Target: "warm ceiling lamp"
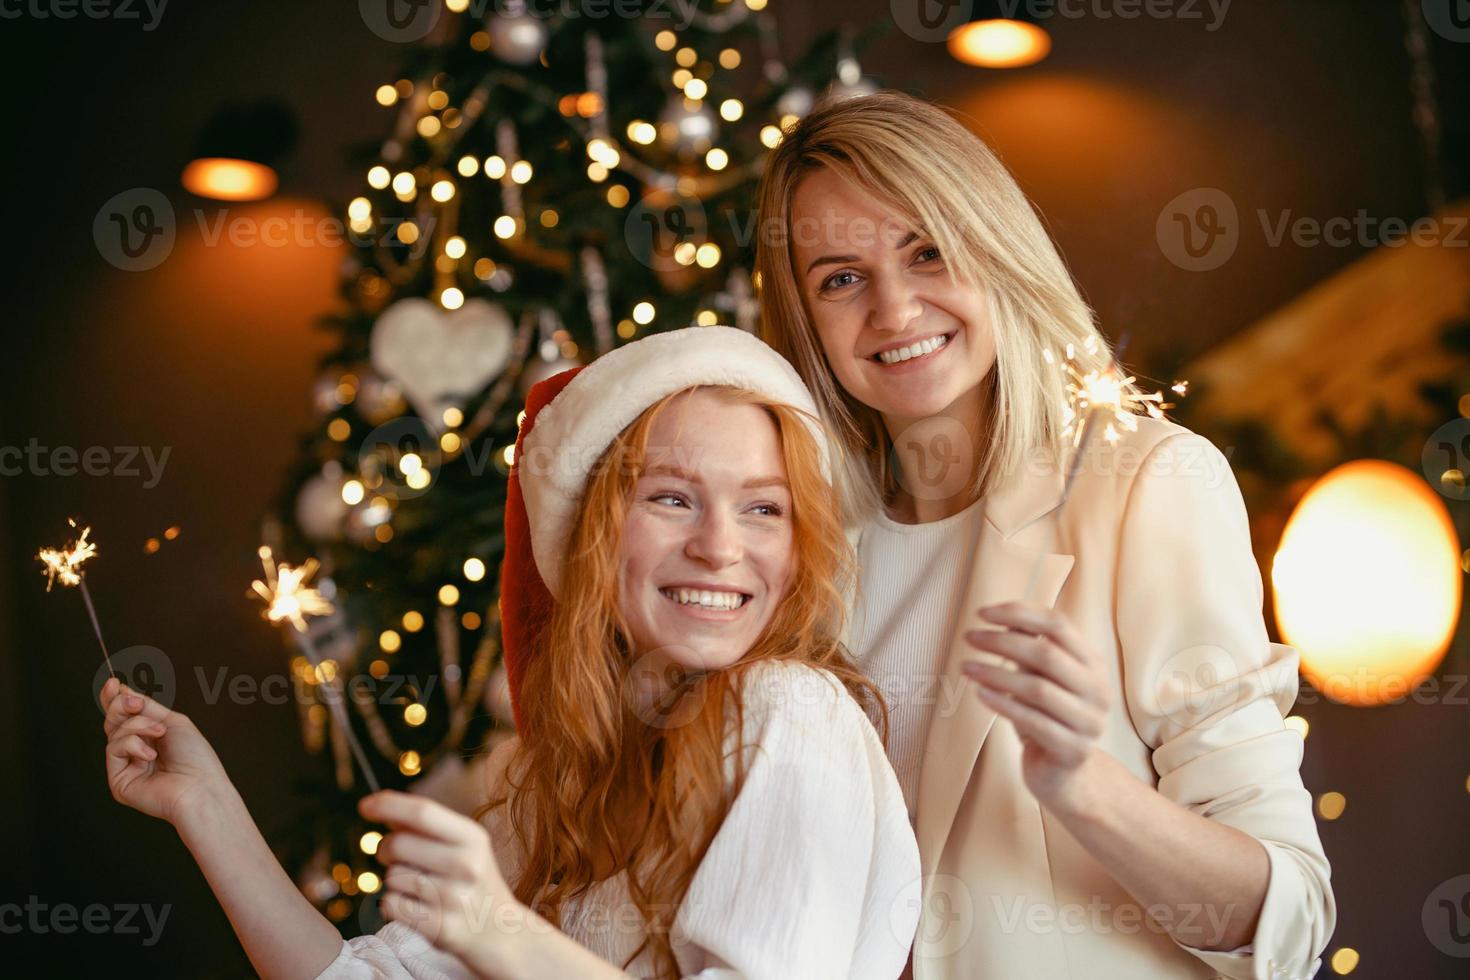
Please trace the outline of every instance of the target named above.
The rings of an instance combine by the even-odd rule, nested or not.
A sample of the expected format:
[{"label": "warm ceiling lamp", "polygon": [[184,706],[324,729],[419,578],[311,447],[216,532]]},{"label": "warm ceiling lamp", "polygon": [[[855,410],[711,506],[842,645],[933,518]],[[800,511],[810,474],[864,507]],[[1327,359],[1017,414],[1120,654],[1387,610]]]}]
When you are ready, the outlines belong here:
[{"label": "warm ceiling lamp", "polygon": [[1350,705],[1371,706],[1403,700],[1435,670],[1449,646],[1459,620],[1462,588],[1458,537],[1445,504],[1421,477],[1396,463],[1364,459],[1339,466],[1320,479],[1299,502],[1286,526],[1271,570],[1276,618],[1284,640],[1300,651],[1302,672],[1327,698]]},{"label": "warm ceiling lamp", "polygon": [[275,167],[296,144],[298,129],[294,113],[280,101],[268,100],[256,103],[227,105],[211,117],[200,136],[194,159],[184,169],[180,179],[185,189],[199,196],[224,201],[248,201],[264,199],[276,192],[279,182]]},{"label": "warm ceiling lamp", "polygon": [[948,38],[948,48],[953,57],[966,64],[997,69],[1024,67],[1042,61],[1051,50],[1051,39],[1046,30],[1032,20],[1026,19],[1017,11],[1007,15],[1001,3],[977,3],[974,19],[951,32]]}]

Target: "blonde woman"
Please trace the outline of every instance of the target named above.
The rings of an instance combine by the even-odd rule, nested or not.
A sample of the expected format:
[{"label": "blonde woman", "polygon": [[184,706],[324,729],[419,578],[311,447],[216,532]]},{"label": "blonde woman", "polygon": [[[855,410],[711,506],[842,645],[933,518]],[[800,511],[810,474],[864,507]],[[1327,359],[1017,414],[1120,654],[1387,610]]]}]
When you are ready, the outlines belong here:
[{"label": "blonde woman", "polygon": [[845,495],[859,532],[860,583],[847,644],[891,704],[890,752],[917,831],[924,873],[923,917],[910,966],[917,978],[1311,977],[1335,922],[1328,868],[1299,771],[1303,743],[1283,722],[1297,691],[1296,651],[1268,641],[1243,502],[1224,456],[1204,439],[1171,422],[1142,417],[1114,443],[1093,439],[1064,509],[1063,378],[1042,352],[1074,349],[1084,370],[1107,366],[1111,355],[1064,264],[1016,182],[986,145],[941,108],[893,91],[821,104],[784,135],[762,179],[758,249],[763,335],[798,368],[840,444]]},{"label": "blonde woman", "polygon": [[108,781],[117,800],[173,822],[201,865],[259,974],[268,978],[397,978],[696,977],[702,980],[891,979],[904,967],[917,919],[918,852],[895,777],[863,701],[881,718],[881,700],[841,650],[842,584],[853,560],[839,520],[826,441],[808,394],[788,363],[750,334],[722,326],[657,334],[536,386],[521,435],[506,531],[514,539],[527,532],[535,566],[502,583],[507,603],[543,587],[556,600],[544,627],[516,664],[518,735],[496,749],[487,766],[485,824],[408,793],[382,792],[362,801],[363,814],[390,827],[377,852],[386,866],[383,929],[345,943],[280,870],[203,736],[185,717],[109,682],[105,689]]}]

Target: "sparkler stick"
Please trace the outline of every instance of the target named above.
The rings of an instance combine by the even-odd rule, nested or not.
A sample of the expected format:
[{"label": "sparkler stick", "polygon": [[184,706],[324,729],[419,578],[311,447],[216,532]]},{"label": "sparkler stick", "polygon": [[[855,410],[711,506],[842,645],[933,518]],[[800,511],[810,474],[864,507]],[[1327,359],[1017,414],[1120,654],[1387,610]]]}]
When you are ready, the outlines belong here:
[{"label": "sparkler stick", "polygon": [[[1135,431],[1140,410],[1155,418],[1164,418],[1163,411],[1174,406],[1165,402],[1163,392],[1139,392],[1134,386],[1136,377],[1124,374],[1115,361],[1102,368],[1084,371],[1078,366],[1076,348],[1068,343],[1062,365],[1067,374],[1067,400],[1064,413],[1064,437],[1071,437],[1072,450],[1057,510],[1062,510],[1069,498],[1084,455],[1094,432],[1101,428],[1107,443],[1116,443],[1120,437],[1119,430]],[[1034,562],[1021,602],[1028,602],[1039,577],[1041,561]],[[1095,335],[1084,344],[1084,352],[1096,354],[1100,345]],[[1187,381],[1178,381],[1170,389],[1181,397],[1187,393]],[[1049,349],[1042,351],[1049,365],[1057,363],[1054,354]]]},{"label": "sparkler stick", "polygon": [[[80,566],[98,553],[96,543],[87,540],[91,530],[90,526],[82,530],[77,540],[60,549],[43,548],[37,554],[37,558],[44,564],[48,580],[48,593],[58,579],[64,587],[77,587],[81,594],[110,675],[116,677],[102,633],[97,615]],[[75,519],[69,519],[70,526],[77,527]]]},{"label": "sparkler stick", "polygon": [[265,581],[254,580],[251,594],[266,602],[265,617],[274,623],[288,622],[296,629],[298,643],[312,664],[319,682],[326,691],[326,700],[338,729],[347,741],[367,783],[373,792],[378,792],[380,787],[365,753],[352,728],[340,695],[322,669],[323,662],[307,632],[307,617],[329,615],[333,610],[333,604],[314,587],[306,584],[319,567],[315,559],[309,559],[298,568],[284,563],[276,566],[269,547],[262,546],[259,551],[265,574]]}]

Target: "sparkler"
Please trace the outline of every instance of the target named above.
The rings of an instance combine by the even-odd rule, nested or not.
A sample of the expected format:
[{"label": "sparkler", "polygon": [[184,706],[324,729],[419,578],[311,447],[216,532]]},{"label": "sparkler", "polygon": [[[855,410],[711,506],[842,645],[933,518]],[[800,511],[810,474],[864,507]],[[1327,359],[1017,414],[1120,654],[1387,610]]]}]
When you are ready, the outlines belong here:
[{"label": "sparkler", "polygon": [[289,622],[297,632],[297,640],[313,667],[319,682],[326,692],[326,700],[339,730],[348,743],[369,787],[376,793],[380,788],[366,755],[351,726],[343,703],[338,692],[322,669],[323,662],[307,632],[307,617],[325,616],[333,611],[333,604],[315,587],[307,584],[319,567],[316,559],[309,559],[298,567],[283,563],[278,566],[274,561],[269,547],[263,545],[259,550],[265,574],[265,580],[254,580],[250,594],[266,602],[264,616],[273,623]]},{"label": "sparkler", "polygon": [[[48,579],[47,592],[59,580],[64,587],[77,587],[81,594],[110,675],[116,677],[91,598],[80,566],[97,554],[96,543],[88,540],[91,530],[90,526],[83,529],[77,539],[60,549],[42,548],[36,556],[44,565]],[[75,519],[69,519],[68,523],[72,528],[77,526]]]},{"label": "sparkler", "polygon": [[[1111,444],[1119,440],[1121,431],[1136,431],[1139,414],[1144,413],[1154,418],[1164,418],[1164,410],[1175,406],[1165,401],[1163,392],[1141,392],[1135,387],[1136,377],[1124,373],[1114,359],[1105,366],[1084,371],[1079,365],[1076,346],[1068,343],[1061,364],[1067,378],[1063,436],[1071,441],[1071,454],[1057,511],[1064,507],[1069,497],[1083,457],[1093,434],[1101,428],[1104,440]],[[1029,577],[1022,601],[1028,601],[1038,578],[1041,562],[1039,557]],[[1086,354],[1095,355],[1101,347],[1097,336],[1091,336],[1082,347]],[[1177,381],[1169,389],[1181,397],[1187,393],[1188,381]],[[1044,349],[1043,354],[1048,364],[1056,365],[1057,359],[1050,349]]]},{"label": "sparkler", "polygon": [[[1119,430],[1136,432],[1139,413],[1143,412],[1154,418],[1163,418],[1165,409],[1175,407],[1165,402],[1163,392],[1141,392],[1135,387],[1136,377],[1124,374],[1115,361],[1102,368],[1083,371],[1078,365],[1075,345],[1067,344],[1062,366],[1067,375],[1067,400],[1064,407],[1064,436],[1072,438],[1072,452],[1060,504],[1065,504],[1092,434],[1101,424],[1106,442],[1116,443],[1120,437]],[[1100,343],[1094,335],[1083,346],[1084,353],[1097,354]],[[1178,381],[1170,389],[1182,397],[1187,391],[1187,382]],[[1056,364],[1056,358],[1048,348],[1042,353],[1049,364]]]}]

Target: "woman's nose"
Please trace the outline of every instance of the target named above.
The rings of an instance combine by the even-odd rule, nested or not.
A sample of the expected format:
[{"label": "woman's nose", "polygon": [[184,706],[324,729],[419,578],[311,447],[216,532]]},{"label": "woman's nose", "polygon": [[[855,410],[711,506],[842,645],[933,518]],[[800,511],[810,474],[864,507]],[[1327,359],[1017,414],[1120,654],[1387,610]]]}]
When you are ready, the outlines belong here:
[{"label": "woman's nose", "polygon": [[741,557],[742,547],[736,522],[728,515],[710,509],[701,517],[686,544],[686,554],[692,559],[712,568],[722,568],[734,563]]},{"label": "woman's nose", "polygon": [[876,278],[873,291],[874,303],[870,317],[874,328],[885,332],[900,333],[909,328],[922,312],[922,303],[903,275],[888,275]]}]

